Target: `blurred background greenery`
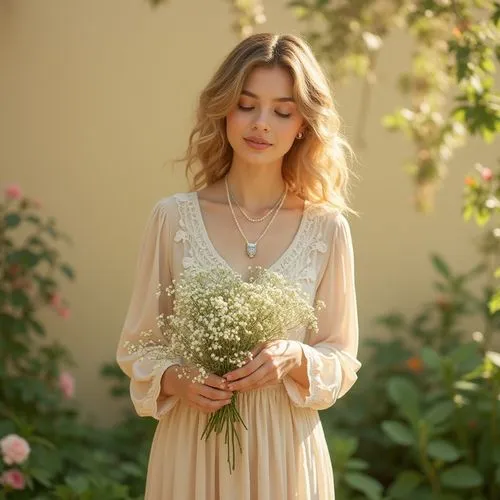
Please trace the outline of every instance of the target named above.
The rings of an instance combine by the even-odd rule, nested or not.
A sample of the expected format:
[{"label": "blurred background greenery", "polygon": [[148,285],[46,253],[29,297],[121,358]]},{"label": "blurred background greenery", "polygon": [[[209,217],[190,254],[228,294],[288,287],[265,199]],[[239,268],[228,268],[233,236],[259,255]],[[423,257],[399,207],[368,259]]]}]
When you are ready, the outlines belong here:
[{"label": "blurred background greenery", "polygon": [[[461,200],[464,223],[479,226],[476,260],[466,269],[453,269],[447,256],[433,253],[428,264],[434,271],[432,295],[422,296],[412,315],[389,309],[372,320],[385,332],[384,336],[363,340],[363,365],[358,382],[346,397],[321,414],[333,460],[338,499],[493,500],[500,498],[500,361],[498,332],[500,327],[499,255],[500,168],[498,164],[484,165],[478,159],[463,180],[463,188],[454,195]],[[0,498],[25,499],[93,499],[128,500],[142,498],[149,447],[156,423],[151,419],[136,417],[128,401],[128,383],[112,359],[101,367],[100,377],[109,387],[110,395],[123,403],[124,413],[114,426],[104,426],[87,419],[73,396],[71,373],[75,358],[63,342],[50,339],[39,313],[50,308],[64,318],[69,308],[59,294],[62,280],[73,281],[78,274],[63,256],[70,238],[58,229],[55,218],[44,216],[38,202],[14,186],[8,187],[0,207],[0,438],[14,433],[30,443],[29,457],[17,464],[0,463],[5,485],[0,486]],[[369,140],[366,135],[373,85],[378,81],[377,62],[386,38],[394,30],[405,30],[411,38],[411,68],[400,73],[395,90],[402,94],[404,104],[396,110],[388,110],[380,126],[408,136],[412,150],[404,166],[414,185],[414,209],[424,217],[434,209],[438,188],[445,181],[454,151],[473,137],[493,145],[500,126],[500,103],[495,73],[500,55],[500,3],[492,1],[442,0],[358,0],[347,2],[312,0],[285,3],[323,64],[334,86],[356,79],[361,82],[354,148],[363,149]],[[228,2],[233,14],[232,28],[238,38],[266,28],[265,2],[234,0]],[[5,474],[14,469],[22,472],[23,482],[7,481]],[[168,1],[151,0],[152,9],[169,9]]]}]

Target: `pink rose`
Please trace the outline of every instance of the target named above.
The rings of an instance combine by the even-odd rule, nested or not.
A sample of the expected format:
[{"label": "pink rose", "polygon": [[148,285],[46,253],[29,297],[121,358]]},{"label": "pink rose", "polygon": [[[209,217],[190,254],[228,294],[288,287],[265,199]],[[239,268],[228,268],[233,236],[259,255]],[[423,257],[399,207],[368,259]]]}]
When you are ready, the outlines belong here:
[{"label": "pink rose", "polygon": [[22,192],[21,188],[17,185],[11,185],[6,188],[5,193],[6,197],[10,199],[20,199],[22,196]]},{"label": "pink rose", "polygon": [[493,173],[491,169],[486,167],[482,169],[481,173],[481,177],[486,181],[490,181],[493,177]]},{"label": "pink rose", "polygon": [[25,480],[24,476],[21,471],[15,469],[11,469],[4,472],[0,478],[0,483],[9,486],[15,490],[23,490],[25,487]]},{"label": "pink rose", "polygon": [[59,387],[66,399],[70,399],[74,396],[75,388],[75,380],[73,376],[68,372],[61,372],[59,379]]},{"label": "pink rose", "polygon": [[31,450],[27,441],[21,437],[15,434],[9,434],[0,440],[0,447],[3,457],[4,462],[8,465],[16,463],[19,464],[23,463],[29,456]]}]

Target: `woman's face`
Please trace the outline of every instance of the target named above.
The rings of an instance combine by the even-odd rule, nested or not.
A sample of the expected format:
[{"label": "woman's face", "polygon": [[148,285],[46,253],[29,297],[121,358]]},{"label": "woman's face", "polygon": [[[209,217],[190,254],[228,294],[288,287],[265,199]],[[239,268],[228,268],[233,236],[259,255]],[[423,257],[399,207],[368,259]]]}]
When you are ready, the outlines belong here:
[{"label": "woman's face", "polygon": [[297,110],[297,106],[292,97],[293,81],[292,76],[284,69],[280,67],[256,68],[250,73],[245,82],[237,105],[229,113],[226,118],[226,130],[227,136],[236,157],[249,163],[265,164],[280,161],[291,147],[299,131],[303,129],[304,120]]}]

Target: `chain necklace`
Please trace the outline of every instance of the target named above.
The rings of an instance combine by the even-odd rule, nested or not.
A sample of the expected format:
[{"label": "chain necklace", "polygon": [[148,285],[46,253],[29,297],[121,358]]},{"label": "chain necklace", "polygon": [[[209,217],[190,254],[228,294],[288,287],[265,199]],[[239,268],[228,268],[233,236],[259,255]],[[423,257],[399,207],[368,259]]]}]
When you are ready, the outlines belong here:
[{"label": "chain necklace", "polygon": [[246,252],[249,258],[255,258],[257,251],[257,244],[263,237],[267,232],[277,215],[281,208],[286,198],[288,188],[285,186],[285,194],[281,199],[279,205],[273,215],[271,219],[261,234],[258,238],[254,243],[249,242],[244,233],[236,217],[232,203],[227,180],[227,175],[225,181],[226,192],[229,206],[234,220],[237,227],[239,231],[246,243]]},{"label": "chain necklace", "polygon": [[276,202],[272,208],[263,216],[259,218],[253,218],[246,214],[242,207],[238,203],[230,189],[229,190],[229,195],[231,199],[236,205],[239,210],[245,218],[249,221],[253,223],[261,222],[273,214],[282,201],[282,198],[286,197],[286,188],[280,198]]}]

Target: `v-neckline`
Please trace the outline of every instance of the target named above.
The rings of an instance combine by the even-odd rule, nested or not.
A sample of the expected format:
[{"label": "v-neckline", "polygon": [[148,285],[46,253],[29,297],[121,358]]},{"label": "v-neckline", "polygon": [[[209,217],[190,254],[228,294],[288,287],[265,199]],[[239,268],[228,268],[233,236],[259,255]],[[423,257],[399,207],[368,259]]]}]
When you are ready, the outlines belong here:
[{"label": "v-neckline", "polygon": [[[195,191],[191,193],[196,211],[196,215],[199,219],[204,241],[210,251],[219,262],[233,272],[237,272],[219,252],[214,245],[208,233],[207,229],[201,208],[198,192]],[[304,230],[308,213],[308,209],[312,205],[305,201],[299,226],[293,237],[291,242],[288,246],[272,264],[266,267],[267,270],[274,271],[294,249]]]}]

